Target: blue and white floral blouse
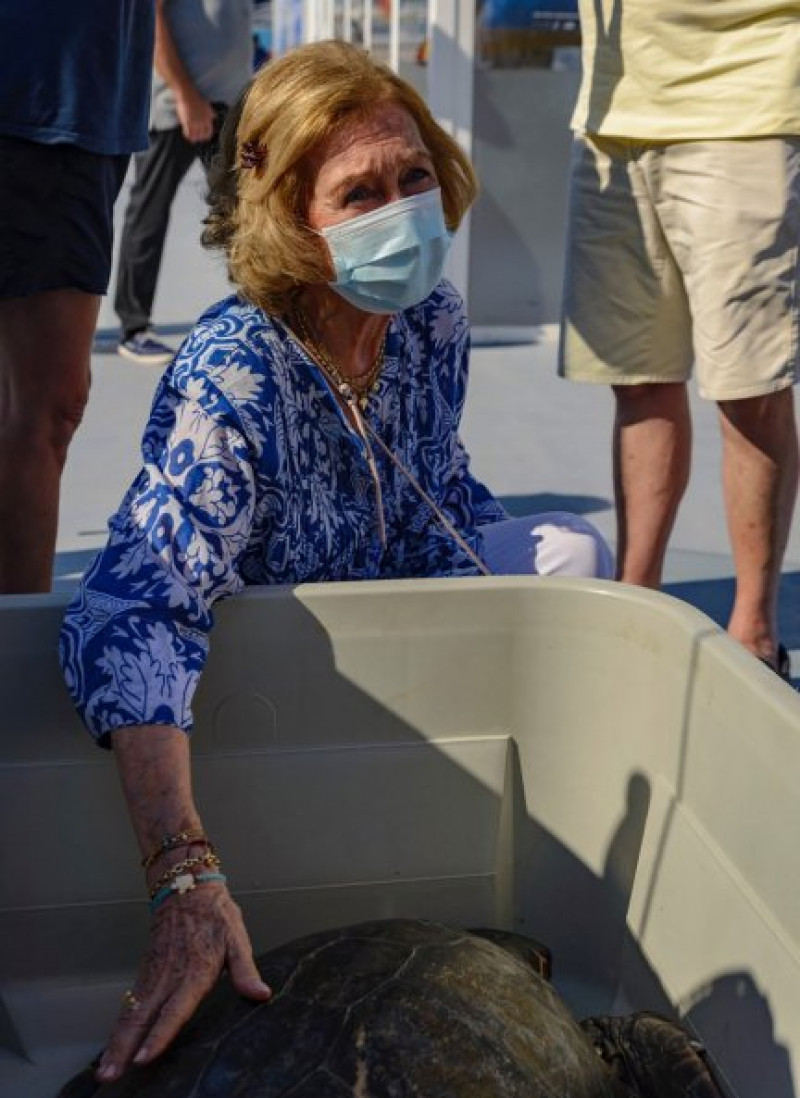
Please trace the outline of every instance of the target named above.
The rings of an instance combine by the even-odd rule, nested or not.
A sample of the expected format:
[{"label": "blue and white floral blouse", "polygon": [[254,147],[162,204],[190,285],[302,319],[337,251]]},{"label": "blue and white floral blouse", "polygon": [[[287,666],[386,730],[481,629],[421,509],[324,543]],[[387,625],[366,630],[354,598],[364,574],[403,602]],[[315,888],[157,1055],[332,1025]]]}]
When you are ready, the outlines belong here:
[{"label": "blue and white floral blouse", "polygon": [[[142,444],[144,466],[109,525],[109,542],[91,566],[68,610],[61,636],[61,656],[68,686],[89,729],[99,738],[119,726],[156,723],[190,729],[192,696],[206,658],[214,602],[252,584],[295,584],[309,581],[475,574],[476,568],[403,475],[377,447],[373,448],[382,488],[386,544],[380,542],[376,492],[364,443],[348,422],[321,370],[279,322],[235,296],[212,307],[198,322],[160,382]],[[486,488],[472,477],[458,430],[467,379],[469,333],[462,302],[453,287],[443,281],[425,302],[393,317],[388,330],[383,371],[364,414],[367,421],[480,555],[480,525],[508,517]]]}]

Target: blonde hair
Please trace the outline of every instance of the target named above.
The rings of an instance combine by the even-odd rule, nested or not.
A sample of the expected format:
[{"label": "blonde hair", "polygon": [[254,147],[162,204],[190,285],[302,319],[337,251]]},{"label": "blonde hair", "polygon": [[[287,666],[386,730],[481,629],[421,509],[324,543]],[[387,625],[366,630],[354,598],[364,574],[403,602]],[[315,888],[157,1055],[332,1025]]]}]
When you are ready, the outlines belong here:
[{"label": "blonde hair", "polygon": [[227,118],[221,135],[219,152],[210,173],[209,209],[202,243],[226,253],[230,278],[244,297],[271,313],[285,312],[299,287],[328,280],[328,259],[322,241],[305,223],[313,183],[308,164],[309,154],[347,120],[368,114],[375,104],[389,102],[403,106],[413,118],[433,162],[441,190],[446,224],[454,231],[477,194],[477,182],[471,164],[459,145],[440,127],[415,89],[386,66],[371,59],[365,51],[342,41],[326,41],[302,46],[265,65],[254,77]]}]

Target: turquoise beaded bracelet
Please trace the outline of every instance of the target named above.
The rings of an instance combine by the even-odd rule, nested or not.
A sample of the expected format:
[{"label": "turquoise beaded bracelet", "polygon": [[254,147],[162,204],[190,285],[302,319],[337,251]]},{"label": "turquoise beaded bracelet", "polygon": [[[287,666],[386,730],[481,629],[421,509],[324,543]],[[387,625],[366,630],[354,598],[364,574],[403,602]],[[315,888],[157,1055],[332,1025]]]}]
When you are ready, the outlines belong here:
[{"label": "turquoise beaded bracelet", "polygon": [[183,894],[194,889],[198,884],[216,881],[227,883],[226,875],[215,872],[196,874],[188,873],[182,874],[175,878],[167,885],[156,892],[150,901],[150,912],[154,913],[167,899],[176,894]]}]

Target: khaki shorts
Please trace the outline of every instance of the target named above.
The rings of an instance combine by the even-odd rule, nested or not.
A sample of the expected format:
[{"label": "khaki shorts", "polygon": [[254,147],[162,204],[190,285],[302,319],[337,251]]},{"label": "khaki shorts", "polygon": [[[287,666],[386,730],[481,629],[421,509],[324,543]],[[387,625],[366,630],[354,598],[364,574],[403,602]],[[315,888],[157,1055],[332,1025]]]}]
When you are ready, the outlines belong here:
[{"label": "khaki shorts", "polygon": [[713,400],[737,399],[769,393],[793,385],[799,377],[800,281],[800,137],[663,143],[580,137],[574,145],[559,373],[573,380],[619,384],[686,381],[694,363],[700,395]]}]

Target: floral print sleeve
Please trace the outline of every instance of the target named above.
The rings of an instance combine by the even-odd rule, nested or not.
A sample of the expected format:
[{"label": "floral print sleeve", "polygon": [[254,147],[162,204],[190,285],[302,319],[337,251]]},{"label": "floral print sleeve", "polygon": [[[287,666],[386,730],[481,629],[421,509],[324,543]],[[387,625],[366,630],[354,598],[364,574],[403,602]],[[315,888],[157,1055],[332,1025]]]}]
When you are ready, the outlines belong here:
[{"label": "floral print sleeve", "polygon": [[143,443],[145,465],[110,525],[109,542],[90,569],[68,611],[61,637],[61,654],[67,683],[88,729],[102,742],[113,728],[156,723],[191,729],[191,700],[207,654],[213,602],[241,588],[236,565],[249,537],[255,497],[250,449],[230,416],[211,411],[162,382]]}]

